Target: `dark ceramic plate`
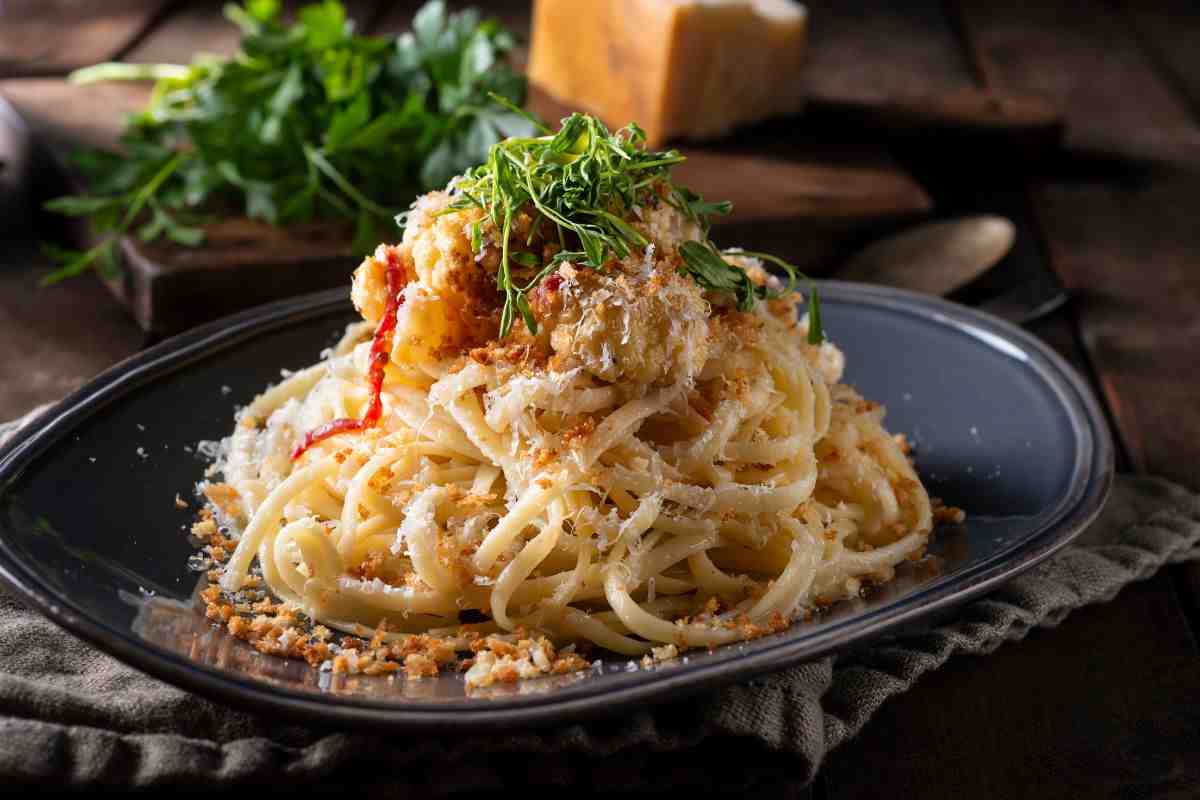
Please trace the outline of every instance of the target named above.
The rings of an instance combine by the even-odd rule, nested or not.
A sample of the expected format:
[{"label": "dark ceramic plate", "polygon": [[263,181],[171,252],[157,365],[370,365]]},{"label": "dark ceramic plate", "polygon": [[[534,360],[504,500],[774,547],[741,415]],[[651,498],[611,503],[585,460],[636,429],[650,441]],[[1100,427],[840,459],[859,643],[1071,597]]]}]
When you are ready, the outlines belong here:
[{"label": "dark ceramic plate", "polygon": [[742,679],[918,624],[1036,564],[1069,541],[1099,512],[1112,480],[1112,449],[1103,416],[1080,376],[1045,346],[1018,328],[962,307],[900,291],[838,282],[822,285],[827,330],[847,354],[849,382],[888,407],[888,426],[915,442],[919,471],[933,494],[968,510],[967,525],[937,531],[933,559],[901,570],[898,580],[865,599],[842,604],[817,620],[757,641],[696,654],[650,669],[631,669],[624,658],[578,675],[535,680],[466,695],[460,675],[413,681],[330,675],[296,662],[264,656],[205,622],[195,606],[197,576],[185,567],[192,548],[184,531],[190,514],[174,507],[176,493],[188,499],[205,466],[195,444],[225,435],[235,406],[246,403],[281,371],[311,364],[353,315],[342,289],[252,310],[171,339],[117,366],[57,406],[0,451],[0,576],[33,606],[64,627],[148,673],[241,707],[273,710],[333,721],[411,729],[487,728],[568,720],[586,713],[616,710]]}]

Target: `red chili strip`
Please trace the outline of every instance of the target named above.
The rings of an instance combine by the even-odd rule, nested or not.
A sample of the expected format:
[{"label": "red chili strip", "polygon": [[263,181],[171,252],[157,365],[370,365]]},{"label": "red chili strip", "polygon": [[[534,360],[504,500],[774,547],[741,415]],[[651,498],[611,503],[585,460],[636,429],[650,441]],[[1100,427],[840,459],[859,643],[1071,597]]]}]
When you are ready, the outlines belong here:
[{"label": "red chili strip", "polygon": [[368,377],[371,394],[370,402],[361,419],[340,418],[332,420],[310,431],[291,453],[292,460],[298,459],[312,446],[335,435],[366,430],[377,424],[382,414],[382,403],[381,396],[386,367],[389,361],[398,310],[405,300],[402,291],[403,270],[393,250],[389,250],[386,271],[388,295],[384,313],[375,331],[371,349]]}]

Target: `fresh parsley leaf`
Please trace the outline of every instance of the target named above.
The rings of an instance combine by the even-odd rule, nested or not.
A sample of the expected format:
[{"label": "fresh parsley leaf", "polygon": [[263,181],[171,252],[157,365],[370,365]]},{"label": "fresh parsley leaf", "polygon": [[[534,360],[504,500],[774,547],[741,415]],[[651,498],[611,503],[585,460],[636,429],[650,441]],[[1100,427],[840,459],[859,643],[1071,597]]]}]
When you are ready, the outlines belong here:
[{"label": "fresh parsley leaf", "polygon": [[370,118],[370,95],[366,93],[361,93],[347,106],[336,111],[324,136],[325,149],[330,152],[336,151],[344,146],[363,130]]},{"label": "fresh parsley leaf", "polygon": [[[293,23],[283,21],[280,0],[248,0],[225,6],[226,16],[242,30],[241,52],[232,58],[197,57],[191,65],[102,63],[73,73],[73,81],[156,80],[148,107],[128,119],[118,152],[82,151],[74,159],[89,187],[88,195],[53,201],[50,210],[89,218],[94,231],[115,238],[131,232],[154,239],[164,237],[189,247],[202,244],[201,215],[239,213],[271,223],[300,223],[323,218],[350,220],[360,234],[353,247],[367,253],[375,243],[366,244],[367,218],[380,237],[379,222],[392,217],[420,191],[442,187],[450,178],[485,159],[490,148],[505,136],[530,134],[532,126],[511,110],[525,100],[526,82],[508,61],[517,38],[473,9],[451,14],[441,0],[427,3],[414,17],[413,32],[394,37],[358,36],[342,2],[323,0],[300,8]],[[59,254],[55,281],[98,265],[109,251],[119,263],[119,248]]]},{"label": "fresh parsley leaf", "polygon": [[262,23],[270,22],[278,18],[281,9],[279,0],[249,0],[246,4],[246,11],[253,20]]},{"label": "fresh parsley leaf", "polygon": [[428,185],[443,185],[458,172],[458,166],[461,160],[452,141],[443,141],[426,158],[420,172],[422,183]]},{"label": "fresh parsley leaf", "polygon": [[442,33],[446,25],[447,17],[445,3],[441,0],[434,0],[425,4],[414,16],[412,27],[412,33],[420,47],[428,52],[438,48]]},{"label": "fresh parsley leaf", "polygon": [[492,37],[482,30],[474,33],[463,50],[460,62],[460,72],[459,81],[460,85],[471,85],[492,68],[497,56],[497,50]]},{"label": "fresh parsley leaf", "polygon": [[326,2],[311,5],[304,8],[299,12],[299,19],[305,30],[307,48],[318,51],[336,46],[348,35],[345,7],[335,0],[326,0]]}]

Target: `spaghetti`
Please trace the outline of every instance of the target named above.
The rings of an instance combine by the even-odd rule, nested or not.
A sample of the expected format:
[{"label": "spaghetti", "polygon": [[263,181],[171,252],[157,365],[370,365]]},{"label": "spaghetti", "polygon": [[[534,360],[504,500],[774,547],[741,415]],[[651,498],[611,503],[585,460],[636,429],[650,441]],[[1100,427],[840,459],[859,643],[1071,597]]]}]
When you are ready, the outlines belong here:
[{"label": "spaghetti", "polygon": [[[458,650],[475,649],[466,680],[473,686],[587,665],[570,650],[583,642],[622,655],[668,657],[682,649],[715,646],[766,634],[859,591],[864,582],[889,581],[897,563],[922,556],[934,520],[930,502],[899,440],[882,428],[883,410],[840,382],[843,356],[831,343],[808,344],[796,302],[755,258],[727,251],[727,263],[775,293],[747,304],[702,285],[681,270],[681,243],[704,238],[702,229],[654,185],[625,219],[646,245],[595,270],[564,258],[543,269],[556,237],[544,218],[524,208],[501,229],[482,208],[462,207],[453,188],[417,200],[400,245],[382,247],[355,272],[352,297],[363,316],[322,361],[269,389],[241,411],[218,467],[225,482],[206,485],[214,520],[228,529],[227,554],[205,599],[234,606],[248,587],[267,587],[287,613],[325,628],[370,636],[373,647],[313,646],[329,638],[260,623],[259,649],[325,662],[349,651],[375,664],[395,660],[412,674],[432,674]],[[518,326],[499,338],[502,296],[495,289],[507,247],[538,254],[527,303],[538,330]]]}]

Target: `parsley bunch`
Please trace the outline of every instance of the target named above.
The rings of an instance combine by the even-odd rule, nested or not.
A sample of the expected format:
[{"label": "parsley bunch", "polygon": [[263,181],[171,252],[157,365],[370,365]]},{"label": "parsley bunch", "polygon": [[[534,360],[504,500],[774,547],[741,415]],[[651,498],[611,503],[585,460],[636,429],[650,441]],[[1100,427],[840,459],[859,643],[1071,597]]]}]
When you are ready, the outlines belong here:
[{"label": "parsley bunch", "polygon": [[[624,258],[649,243],[626,219],[664,190],[668,201],[700,226],[702,239],[682,243],[680,273],[691,276],[703,289],[734,294],[739,310],[750,311],[756,299],[773,299],[791,294],[801,276],[793,265],[768,254],[740,251],[736,254],[763,259],[782,268],[789,278],[782,291],[756,285],[743,269],[726,261],[723,254],[708,238],[710,215],[730,213],[730,202],[709,203],[687,188],[675,185],[670,178],[671,168],[686,159],[677,150],[647,151],[644,132],[634,123],[612,134],[597,117],[576,113],[562,120],[560,129],[553,133],[529,116],[545,135],[509,138],[492,145],[484,163],[465,173],[453,186],[455,197],[447,211],[481,207],[500,234],[501,258],[497,276],[498,288],[506,295],[500,322],[500,338],[506,337],[518,313],[532,334],[538,327],[525,295],[563,261],[602,270],[609,258]],[[515,216],[526,207],[534,217],[529,240],[545,220],[553,225],[561,249],[543,264],[531,252],[510,253],[509,240]],[[810,286],[808,339],[813,344],[823,341],[819,302],[815,288]],[[513,277],[513,262],[538,271],[523,285]],[[471,230],[472,248],[478,252],[483,242],[478,222]],[[404,227],[408,215],[400,214],[396,221]]]},{"label": "parsley bunch", "polygon": [[278,225],[330,218],[354,221],[354,251],[366,253],[389,231],[392,217],[420,190],[434,188],[487,157],[491,147],[505,136],[531,135],[529,119],[514,110],[524,101],[525,80],[507,64],[514,36],[473,9],[449,15],[442,0],[429,1],[414,17],[412,31],[395,38],[357,36],[341,2],[328,0],[301,8],[293,25],[282,22],[279,0],[248,0],[244,6],[227,5],[225,15],[242,30],[241,51],[231,59],[197,58],[191,66],[102,64],[73,73],[73,82],[156,79],[149,107],[127,120],[119,152],[88,151],[73,158],[88,181],[88,193],[54,199],[46,207],[59,213],[88,217],[102,241],[85,252],[49,248],[60,266],[42,281],[52,283],[94,267],[109,275],[120,271],[119,237],[134,230],[144,242],[165,237],[181,245],[198,246],[204,241],[203,223],[217,216],[241,214]]}]

